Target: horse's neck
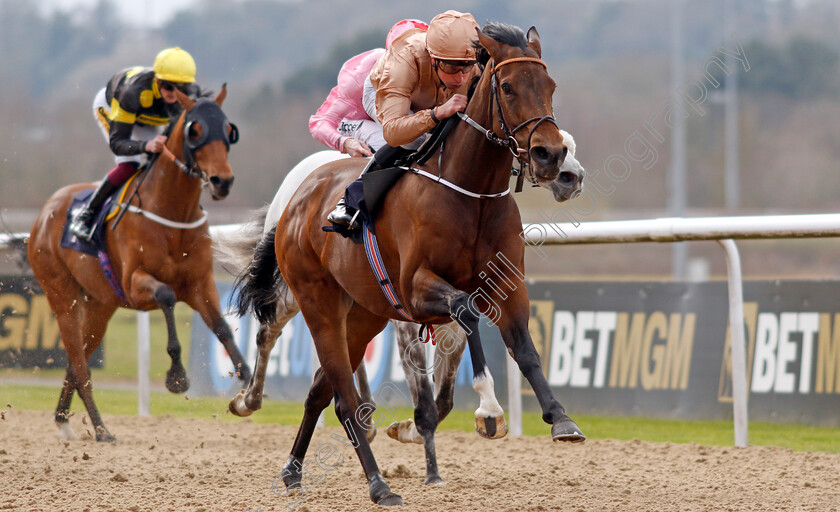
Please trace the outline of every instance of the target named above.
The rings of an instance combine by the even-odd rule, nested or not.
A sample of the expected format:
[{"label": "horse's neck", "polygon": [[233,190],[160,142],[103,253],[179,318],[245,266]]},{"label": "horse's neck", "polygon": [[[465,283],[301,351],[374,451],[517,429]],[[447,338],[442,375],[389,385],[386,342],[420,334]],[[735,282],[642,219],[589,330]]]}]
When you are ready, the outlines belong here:
[{"label": "horse's neck", "polygon": [[[201,191],[201,183],[199,179],[184,174],[172,160],[163,153],[156,160],[150,170],[146,185],[140,189],[144,208],[154,208],[154,213],[174,221],[190,221],[196,219],[196,212],[200,210],[199,204]],[[183,161],[179,141],[170,139],[167,146],[177,159]]]},{"label": "horse's neck", "polygon": [[[444,178],[474,193],[495,194],[505,191],[509,186],[512,155],[506,148],[491,143],[484,134],[465,122],[460,122],[454,129],[444,144],[441,173]],[[486,129],[493,129],[492,101],[490,97],[489,86],[480,83],[471,100],[466,112],[471,118]]]}]

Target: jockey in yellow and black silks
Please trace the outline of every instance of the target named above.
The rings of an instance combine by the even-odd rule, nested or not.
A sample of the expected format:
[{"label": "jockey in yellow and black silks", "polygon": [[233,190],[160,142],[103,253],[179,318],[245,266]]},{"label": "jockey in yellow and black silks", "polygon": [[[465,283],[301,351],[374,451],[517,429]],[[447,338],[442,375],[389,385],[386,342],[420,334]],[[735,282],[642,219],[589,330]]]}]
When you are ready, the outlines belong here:
[{"label": "jockey in yellow and black silks", "polygon": [[86,206],[74,216],[70,229],[77,237],[87,240],[91,237],[92,223],[105,200],[111,193],[125,183],[147,159],[148,154],[161,152],[167,138],[161,134],[171,118],[180,114],[181,108],[175,93],[176,88],[193,97],[201,95],[201,91],[195,83],[196,65],[191,55],[180,47],[164,49],[157,55],[152,68],[134,67],[119,72],[110,79],[107,85],[98,92],[93,101],[93,114],[115,157],[116,167],[111,170],[90,198]]}]

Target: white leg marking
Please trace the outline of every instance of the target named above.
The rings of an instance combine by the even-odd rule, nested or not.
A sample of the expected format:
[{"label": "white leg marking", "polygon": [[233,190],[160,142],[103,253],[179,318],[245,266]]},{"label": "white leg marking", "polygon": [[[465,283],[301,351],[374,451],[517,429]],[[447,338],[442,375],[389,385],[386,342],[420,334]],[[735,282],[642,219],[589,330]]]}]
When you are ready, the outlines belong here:
[{"label": "white leg marking", "polygon": [[475,377],[473,381],[473,387],[478,394],[480,399],[480,404],[475,413],[477,418],[492,417],[498,417],[504,415],[503,410],[496,397],[494,391],[494,381],[487,367],[485,365],[483,374]]},{"label": "white leg marking", "polygon": [[64,441],[72,441],[77,438],[75,433],[70,424],[65,422],[66,423],[57,423],[60,430],[60,439]]},{"label": "white leg marking", "polygon": [[248,416],[255,412],[248,408],[244,401],[244,392],[241,392],[235,396],[234,401],[234,406],[240,416]]}]

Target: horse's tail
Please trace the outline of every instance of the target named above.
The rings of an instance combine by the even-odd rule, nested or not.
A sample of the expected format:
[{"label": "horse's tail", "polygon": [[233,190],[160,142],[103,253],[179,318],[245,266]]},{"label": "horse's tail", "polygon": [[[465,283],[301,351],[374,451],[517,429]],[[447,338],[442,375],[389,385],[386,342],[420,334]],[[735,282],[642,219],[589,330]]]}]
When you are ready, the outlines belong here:
[{"label": "horse's tail", "polygon": [[29,271],[30,266],[28,256],[27,247],[29,239],[29,234],[24,234],[7,232],[5,233],[0,233],[0,252],[8,251],[12,254],[6,258],[10,261],[14,261],[19,270],[23,273]]},{"label": "horse's tail", "polygon": [[269,206],[267,205],[255,211],[255,212],[238,230],[214,235],[212,242],[215,257],[222,267],[233,275],[240,275],[250,264],[256,248],[263,236],[263,229]]},{"label": "horse's tail", "polygon": [[246,316],[251,308],[261,324],[274,323],[276,316],[276,309],[279,298],[278,293],[282,291],[283,280],[278,267],[274,247],[276,227],[261,238],[252,252],[250,262],[243,270],[237,278],[234,284],[234,289],[238,290],[237,308],[240,316]]}]

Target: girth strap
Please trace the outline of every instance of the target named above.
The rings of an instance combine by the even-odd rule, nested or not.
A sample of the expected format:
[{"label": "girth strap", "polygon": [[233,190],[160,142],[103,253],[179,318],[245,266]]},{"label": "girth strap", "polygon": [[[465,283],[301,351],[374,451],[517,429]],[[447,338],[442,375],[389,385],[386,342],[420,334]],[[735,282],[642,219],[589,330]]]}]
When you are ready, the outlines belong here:
[{"label": "girth strap", "polygon": [[[387,300],[398,313],[407,321],[417,323],[408,313],[400,301],[389,277],[380,253],[375,234],[366,223],[363,227],[363,239],[366,253],[369,263],[380,286]],[[424,329],[427,328],[424,343],[431,340],[433,345],[436,344],[436,340],[434,328],[431,324],[421,324],[420,334],[422,338]]]},{"label": "girth strap", "polygon": [[365,249],[369,263],[380,286],[386,298],[392,306],[405,320],[413,322],[415,321],[405,310],[398,298],[383,262],[380,254],[375,234],[365,224],[364,228],[363,238]]}]

